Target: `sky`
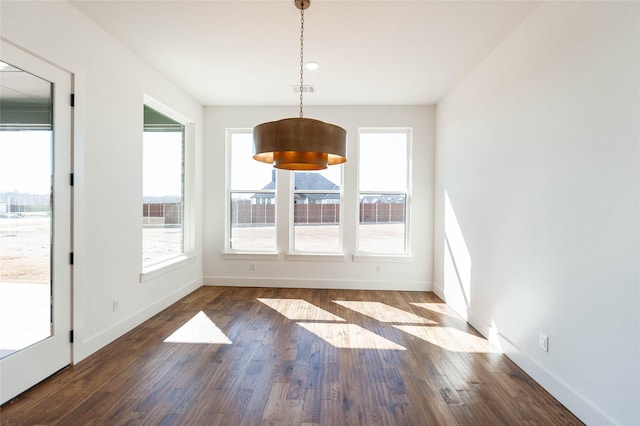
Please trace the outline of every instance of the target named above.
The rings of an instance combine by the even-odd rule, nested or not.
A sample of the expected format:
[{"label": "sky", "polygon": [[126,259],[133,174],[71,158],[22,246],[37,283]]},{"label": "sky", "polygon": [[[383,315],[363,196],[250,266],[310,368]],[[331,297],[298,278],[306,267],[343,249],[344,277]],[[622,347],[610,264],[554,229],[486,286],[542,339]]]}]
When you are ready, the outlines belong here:
[{"label": "sky", "polygon": [[252,133],[233,133],[231,144],[231,167],[230,184],[232,189],[241,190],[251,190],[260,189],[266,185],[271,181],[273,167],[271,165],[253,160],[253,137]]},{"label": "sky", "polygon": [[[0,136],[0,192],[18,192],[40,194],[48,194],[50,190],[52,168],[51,131],[23,131],[17,132],[1,131]],[[144,157],[143,166],[143,187],[144,195],[153,196],[180,195],[181,191],[182,156],[181,149],[182,133],[145,132],[143,140]]]},{"label": "sky", "polygon": [[144,132],[143,137],[143,196],[179,196],[182,192],[182,142],[183,134],[180,132]]},{"label": "sky", "polygon": [[52,139],[50,131],[23,131],[19,132],[9,131],[1,131],[0,136],[0,192],[19,192],[39,194],[49,194],[51,185],[52,159],[51,147]]},{"label": "sky", "polygon": [[359,165],[359,181],[360,191],[405,191],[407,187],[407,158],[408,154],[407,147],[407,133],[399,133],[373,132],[375,133],[360,133],[360,139],[359,154],[360,158]]},{"label": "sky", "polygon": [[[51,133],[47,131],[25,131],[21,132],[0,132],[0,192],[17,191],[29,193],[44,194],[49,193],[51,169]],[[360,191],[401,191],[406,189],[407,165],[406,133],[365,133],[360,135],[360,158],[359,173]],[[181,150],[182,134],[169,132],[145,132],[143,140],[143,195],[148,196],[180,195],[181,191],[182,156]],[[252,160],[252,133],[234,133],[232,142],[231,171],[231,189],[258,190],[271,181],[272,166]],[[320,173],[333,182],[340,185],[342,166],[331,166]],[[354,162],[358,160],[351,158],[347,160]]]},{"label": "sky", "polygon": [[[361,191],[404,191],[407,187],[407,133],[385,133],[375,132],[373,133],[361,133],[360,138],[360,169],[359,177]],[[272,165],[258,162],[253,159],[252,133],[233,133],[231,144],[232,153],[231,158],[231,188],[239,190],[252,190],[259,189],[271,181]],[[342,166],[331,166],[326,169],[318,172],[337,185],[341,185]],[[356,158],[348,158],[349,162],[358,162]]]}]

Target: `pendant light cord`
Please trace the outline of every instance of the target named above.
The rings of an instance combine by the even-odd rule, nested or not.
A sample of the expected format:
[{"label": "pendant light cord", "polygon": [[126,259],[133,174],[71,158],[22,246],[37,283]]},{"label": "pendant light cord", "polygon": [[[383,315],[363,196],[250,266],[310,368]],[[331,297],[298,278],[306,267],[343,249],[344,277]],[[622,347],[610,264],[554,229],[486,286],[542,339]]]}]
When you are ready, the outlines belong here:
[{"label": "pendant light cord", "polygon": [[300,91],[300,104],[299,117],[303,119],[303,82],[304,66],[303,62],[304,40],[304,5],[300,8],[301,12],[301,19],[300,42]]}]

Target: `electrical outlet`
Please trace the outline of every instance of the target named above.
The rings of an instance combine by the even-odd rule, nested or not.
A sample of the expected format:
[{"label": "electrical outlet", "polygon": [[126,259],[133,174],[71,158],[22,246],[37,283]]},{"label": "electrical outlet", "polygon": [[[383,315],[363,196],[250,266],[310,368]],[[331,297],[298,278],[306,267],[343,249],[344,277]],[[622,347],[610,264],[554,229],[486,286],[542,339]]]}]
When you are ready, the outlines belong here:
[{"label": "electrical outlet", "polygon": [[252,271],[256,271],[256,264],[255,262],[251,262],[249,266],[249,270]]},{"label": "electrical outlet", "polygon": [[376,268],[376,273],[381,273],[382,271],[382,267],[379,265],[377,265]]},{"label": "electrical outlet", "polygon": [[118,312],[120,309],[119,299],[113,299],[113,312]]},{"label": "electrical outlet", "polygon": [[548,336],[543,333],[539,333],[539,348],[546,352],[550,351],[549,350],[549,340]]}]

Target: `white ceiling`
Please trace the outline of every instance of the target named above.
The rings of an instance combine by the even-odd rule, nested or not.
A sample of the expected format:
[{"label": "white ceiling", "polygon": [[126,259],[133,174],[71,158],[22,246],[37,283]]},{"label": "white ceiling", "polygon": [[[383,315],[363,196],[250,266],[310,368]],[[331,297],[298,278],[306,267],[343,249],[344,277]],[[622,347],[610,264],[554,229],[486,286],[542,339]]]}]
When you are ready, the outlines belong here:
[{"label": "white ceiling", "polygon": [[[315,71],[305,71],[305,84],[315,85],[318,92],[304,96],[304,105],[407,105],[436,103],[518,26],[539,5],[540,1],[412,1],[312,0],[311,7],[305,11],[305,60],[317,61],[321,67]],[[70,1],[73,5],[175,83],[205,105],[296,105],[299,98],[291,88],[299,83],[299,50],[300,12],[291,0],[231,1],[127,1]]]},{"label": "white ceiling", "polygon": [[46,105],[52,102],[52,93],[51,84],[47,81],[3,62],[0,62],[0,102],[3,106],[20,104],[27,105]]}]

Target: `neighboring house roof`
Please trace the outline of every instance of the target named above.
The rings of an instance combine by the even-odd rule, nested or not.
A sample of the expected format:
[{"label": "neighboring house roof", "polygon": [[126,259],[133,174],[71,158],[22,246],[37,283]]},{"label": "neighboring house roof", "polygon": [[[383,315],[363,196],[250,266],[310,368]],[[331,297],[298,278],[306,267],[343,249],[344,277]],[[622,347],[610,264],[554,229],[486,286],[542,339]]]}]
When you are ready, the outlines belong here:
[{"label": "neighboring house roof", "polygon": [[[336,191],[340,190],[340,187],[320,174],[316,173],[302,172],[297,172],[293,175],[295,176],[294,188],[297,190],[302,190],[306,189],[313,190]],[[298,193],[295,198],[299,199],[303,198],[312,199],[332,199],[339,198],[339,194],[305,194],[307,197],[303,197]],[[272,180],[261,189],[267,190],[271,190],[275,189],[275,170],[272,174]],[[266,193],[259,196],[253,195],[252,198],[273,198],[275,194]]]},{"label": "neighboring house roof", "polygon": [[[321,190],[340,190],[340,187],[320,174],[307,172],[296,172],[294,186],[296,190],[300,189]],[[275,170],[272,174],[272,180],[265,186],[261,189],[275,189]]]},{"label": "neighboring house roof", "polygon": [[368,196],[363,196],[360,202],[364,204],[370,204],[375,203],[378,199],[378,197],[377,196],[373,196],[367,195]]},{"label": "neighboring house roof", "polygon": [[360,203],[366,204],[389,203],[402,203],[406,200],[404,195],[396,195],[382,194],[380,195],[367,195],[362,197]]},{"label": "neighboring house roof", "polygon": [[[296,172],[294,185],[296,190],[301,190],[308,189],[330,191],[338,191],[340,187],[323,176],[317,173],[301,172]],[[405,202],[405,195],[379,194],[381,195],[367,195],[363,196],[360,202],[366,204],[389,203],[401,203]],[[308,193],[304,194],[299,193],[295,195],[295,199],[299,200],[306,199],[314,200],[321,199],[339,199],[339,194]],[[271,190],[275,189],[275,170],[272,174],[272,180],[261,189],[267,190]],[[263,193],[258,196],[254,194],[252,198],[272,199],[276,196],[272,193]]]},{"label": "neighboring house roof", "polygon": [[298,200],[309,200],[330,199],[339,199],[340,195],[336,193],[307,193],[303,194],[299,193],[295,195],[295,199]]},{"label": "neighboring house roof", "polygon": [[179,203],[182,201],[180,195],[170,195],[166,196],[143,196],[143,203],[148,204],[166,204]]}]

